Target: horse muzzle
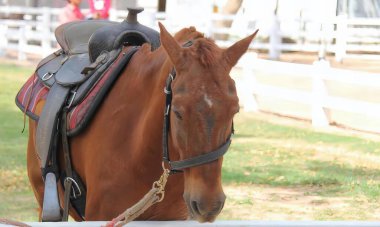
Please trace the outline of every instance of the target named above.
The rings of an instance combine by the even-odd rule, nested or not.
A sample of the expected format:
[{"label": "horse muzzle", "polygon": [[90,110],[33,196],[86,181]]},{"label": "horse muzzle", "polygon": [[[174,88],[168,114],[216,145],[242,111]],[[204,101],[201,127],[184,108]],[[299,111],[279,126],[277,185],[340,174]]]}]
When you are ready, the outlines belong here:
[{"label": "horse muzzle", "polygon": [[190,215],[191,219],[194,219],[201,223],[206,222],[213,222],[219,214],[221,211],[223,209],[226,197],[224,193],[222,193],[213,200],[207,199],[203,199],[185,198],[188,196],[184,196]]}]

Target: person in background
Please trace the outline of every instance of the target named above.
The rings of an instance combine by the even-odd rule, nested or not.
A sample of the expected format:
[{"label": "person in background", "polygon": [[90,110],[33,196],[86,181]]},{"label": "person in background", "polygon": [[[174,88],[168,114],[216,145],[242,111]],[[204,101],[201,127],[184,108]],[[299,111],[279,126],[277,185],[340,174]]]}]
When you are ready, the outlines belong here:
[{"label": "person in background", "polygon": [[60,24],[61,24],[73,21],[81,20],[85,19],[85,17],[80,10],[79,6],[80,6],[82,0],[67,0],[68,3],[67,4],[63,9],[59,15],[59,20]]},{"label": "person in background", "polygon": [[88,0],[89,2],[90,12],[93,17],[93,19],[108,19],[109,15],[109,11],[111,4],[111,0]]}]

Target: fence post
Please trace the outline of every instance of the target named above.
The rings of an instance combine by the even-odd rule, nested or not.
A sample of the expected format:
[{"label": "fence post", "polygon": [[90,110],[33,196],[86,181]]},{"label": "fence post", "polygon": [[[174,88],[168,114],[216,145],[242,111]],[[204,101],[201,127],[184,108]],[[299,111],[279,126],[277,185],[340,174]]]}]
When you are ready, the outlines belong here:
[{"label": "fence post", "polygon": [[3,24],[0,24],[0,35],[1,33],[0,38],[0,56],[4,56],[6,53],[8,43],[7,34],[6,36],[7,32],[7,27],[8,29],[7,25]]},{"label": "fence post", "polygon": [[276,14],[273,14],[272,17],[272,23],[269,32],[269,58],[273,60],[275,60],[279,59],[281,52],[280,46],[281,44],[282,36],[281,38],[280,27],[280,22]]},{"label": "fence post", "polygon": [[27,47],[27,40],[26,36],[25,25],[20,25],[19,30],[18,50],[18,60],[25,60],[27,59],[25,51]]},{"label": "fence post", "polygon": [[51,13],[48,7],[43,7],[42,12],[42,24],[43,22],[42,29],[42,38],[41,42],[42,50],[42,57],[44,57],[48,55],[51,51],[52,48],[51,43]]},{"label": "fence post", "polygon": [[319,60],[324,60],[326,59],[327,47],[327,24],[322,22],[321,21],[320,30],[320,36],[319,34],[320,43],[319,47],[318,56]]},{"label": "fence post", "polygon": [[331,121],[330,118],[330,110],[324,107],[324,103],[328,96],[328,93],[326,85],[322,75],[329,68],[329,64],[326,60],[315,61],[314,64],[315,72],[313,76],[312,85],[312,95],[313,99],[312,108],[312,123],[313,127],[322,128],[320,127],[325,127],[329,126]]},{"label": "fence post", "polygon": [[259,110],[258,105],[257,98],[255,92],[255,88],[257,87],[257,83],[256,80],[252,66],[252,62],[257,58],[257,54],[253,52],[248,52],[242,57],[241,62],[243,73],[243,77],[241,81],[241,90],[242,94],[240,97],[242,98],[241,103],[243,103],[244,111],[247,112],[256,112]]},{"label": "fence post", "polygon": [[346,56],[347,38],[347,32],[348,28],[347,17],[346,15],[340,15],[338,16],[337,16],[336,43],[335,58],[337,62],[342,62],[343,58]]}]

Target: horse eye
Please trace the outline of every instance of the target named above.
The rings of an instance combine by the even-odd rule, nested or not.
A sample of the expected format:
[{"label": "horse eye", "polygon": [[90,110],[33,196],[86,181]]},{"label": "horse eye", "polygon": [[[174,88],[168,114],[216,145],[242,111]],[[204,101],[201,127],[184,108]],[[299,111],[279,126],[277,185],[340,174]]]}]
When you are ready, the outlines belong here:
[{"label": "horse eye", "polygon": [[175,115],[177,118],[177,119],[182,120],[182,118],[181,114],[177,111],[173,110],[175,111],[173,111]]}]

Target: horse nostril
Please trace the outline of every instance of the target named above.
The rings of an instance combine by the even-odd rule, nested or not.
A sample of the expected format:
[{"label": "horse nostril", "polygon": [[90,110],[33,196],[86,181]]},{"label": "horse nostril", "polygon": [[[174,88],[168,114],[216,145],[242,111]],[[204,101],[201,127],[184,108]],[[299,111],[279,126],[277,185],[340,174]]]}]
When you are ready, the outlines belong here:
[{"label": "horse nostril", "polygon": [[199,208],[196,201],[192,201],[191,204],[192,209],[195,214],[200,215],[201,215]]},{"label": "horse nostril", "polygon": [[[196,201],[191,201],[191,208],[193,212],[193,214],[201,216],[212,216],[217,215],[220,213],[224,206],[224,200],[213,203],[213,205],[204,207],[204,206]],[[203,205],[205,205],[204,203]]]},{"label": "horse nostril", "polygon": [[225,202],[225,200],[224,200],[220,202],[220,204],[218,212],[219,214],[221,212],[224,206]]}]

